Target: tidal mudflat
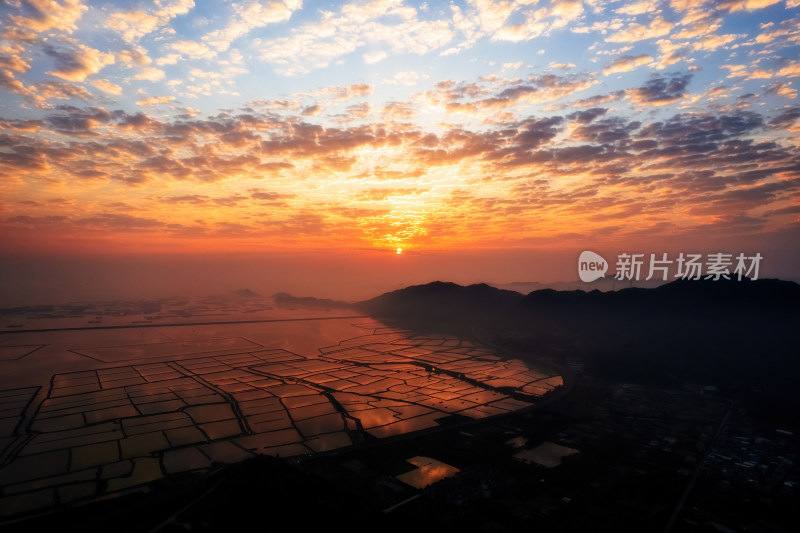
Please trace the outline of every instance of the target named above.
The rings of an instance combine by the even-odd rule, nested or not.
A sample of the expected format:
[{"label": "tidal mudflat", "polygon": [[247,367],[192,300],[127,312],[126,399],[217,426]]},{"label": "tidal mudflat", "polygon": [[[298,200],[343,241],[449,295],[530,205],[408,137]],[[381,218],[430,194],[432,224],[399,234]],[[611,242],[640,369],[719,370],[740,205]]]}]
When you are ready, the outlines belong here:
[{"label": "tidal mudflat", "polygon": [[3,373],[0,379],[0,517],[6,519],[136,490],[144,490],[154,481],[188,472],[199,473],[258,454],[292,457],[306,456],[438,427],[454,420],[480,419],[529,407],[540,397],[562,384],[562,378],[552,371],[535,368],[464,339],[441,335],[420,335],[392,328],[366,317],[325,316],[278,323],[175,326],[11,334],[0,337]]}]

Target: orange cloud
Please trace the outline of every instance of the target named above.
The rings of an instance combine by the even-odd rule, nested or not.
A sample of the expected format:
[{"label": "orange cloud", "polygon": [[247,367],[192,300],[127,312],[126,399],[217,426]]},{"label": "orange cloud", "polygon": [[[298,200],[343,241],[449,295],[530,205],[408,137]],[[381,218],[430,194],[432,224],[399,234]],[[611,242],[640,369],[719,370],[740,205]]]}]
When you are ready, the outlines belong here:
[{"label": "orange cloud", "polygon": [[61,2],[53,0],[27,0],[26,5],[31,13],[27,16],[15,15],[8,16],[10,21],[19,27],[37,32],[43,32],[53,29],[59,29],[68,33],[76,30],[76,23],[87,9],[79,0],[65,0]]},{"label": "orange cloud", "polygon": [[605,41],[623,43],[634,42],[663,36],[668,34],[674,26],[672,23],[661,17],[656,17],[647,25],[636,23],[631,23],[626,27],[606,37]]},{"label": "orange cloud", "polygon": [[623,72],[628,72],[642,66],[650,63],[653,61],[652,57],[645,54],[635,56],[622,56],[612,61],[608,66],[603,69],[603,74],[606,75]]},{"label": "orange cloud", "polygon": [[174,97],[170,96],[162,96],[160,97],[152,97],[137,101],[137,105],[146,106],[158,105],[159,104],[168,103],[174,100]]},{"label": "orange cloud", "polygon": [[113,54],[106,53],[93,49],[79,43],[75,48],[69,49],[60,49],[50,46],[45,47],[45,52],[55,59],[56,64],[54,69],[47,73],[69,81],[83,81],[90,75],[99,72],[102,68],[115,62]]}]

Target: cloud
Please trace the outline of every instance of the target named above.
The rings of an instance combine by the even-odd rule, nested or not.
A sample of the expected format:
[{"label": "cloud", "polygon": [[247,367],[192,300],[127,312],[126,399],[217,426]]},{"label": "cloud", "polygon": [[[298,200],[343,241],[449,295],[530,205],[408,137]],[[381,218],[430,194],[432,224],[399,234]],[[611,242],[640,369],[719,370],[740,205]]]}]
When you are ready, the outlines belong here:
[{"label": "cloud", "polygon": [[795,16],[781,21],[777,24],[767,26],[763,32],[754,37],[757,44],[770,44],[776,47],[792,46],[800,43],[800,17]]},{"label": "cloud", "polygon": [[630,23],[628,26],[608,36],[605,40],[609,42],[627,43],[645,40],[663,36],[668,34],[674,26],[674,24],[659,16],[654,18],[649,24]]},{"label": "cloud", "polygon": [[779,2],[781,0],[727,0],[720,3],[716,8],[723,10],[728,10],[732,12],[743,10],[744,11],[752,11],[759,10]]},{"label": "cloud", "polygon": [[301,115],[306,116],[311,116],[316,115],[320,113],[322,108],[318,105],[313,105],[306,107],[301,111]]},{"label": "cloud", "polygon": [[428,191],[430,189],[406,188],[373,188],[361,191],[356,196],[356,200],[371,202],[376,202],[385,201],[391,198],[410,196],[417,196]]},{"label": "cloud", "polygon": [[[169,17],[120,37],[74,38],[54,33],[45,40],[13,41],[0,50],[0,84],[25,119],[0,119],[0,167],[19,190],[55,188],[75,205],[61,207],[36,197],[4,203],[5,216],[28,225],[60,223],[40,217],[48,209],[68,231],[90,231],[102,236],[148,231],[162,239],[200,235],[244,242],[307,243],[333,244],[336,239],[365,247],[409,236],[432,245],[443,235],[491,246],[568,231],[586,235],[595,230],[621,234],[628,227],[657,228],[659,235],[715,220],[732,220],[741,227],[771,223],[771,214],[797,201],[797,108],[792,103],[797,66],[789,50],[777,51],[794,37],[793,28],[781,22],[737,29],[750,35],[719,33],[725,15],[704,4],[655,5],[662,12],[645,11],[651,2],[592,4],[473,1],[451,6],[452,19],[438,20],[443,12],[390,1],[308,9],[298,21],[297,12],[259,32],[232,26],[249,3],[224,8],[231,18],[198,25],[176,20],[175,28],[192,27],[181,35],[168,31]],[[419,61],[417,55],[463,50],[479,41],[491,51],[511,50],[507,41],[556,32],[564,22],[592,28],[575,39],[598,40],[578,66],[563,63],[558,50],[536,61],[521,54],[473,55]],[[692,75],[657,71],[684,60],[706,69],[703,80],[714,79],[718,57],[729,58],[736,83],[707,85],[688,95]],[[114,54],[118,66],[102,71],[79,58],[80,44]],[[273,74],[299,74],[332,65],[328,86],[317,88],[318,73],[276,84]],[[192,112],[175,105],[184,92],[213,95],[221,110],[201,98]],[[675,25],[655,41],[643,27],[653,18]],[[127,86],[133,80],[167,81],[174,92]],[[37,80],[55,59],[55,70],[77,79]],[[264,54],[274,53],[246,79],[232,80]],[[452,61],[451,80],[427,79]],[[351,65],[360,71],[357,84],[340,77]],[[238,90],[254,101],[243,104],[222,92]],[[125,198],[125,206],[109,207],[108,192]],[[624,31],[641,41],[611,45]],[[592,10],[602,8],[607,19],[594,27]],[[137,8],[153,18],[164,3]],[[384,61],[364,72],[363,57]],[[184,59],[198,63],[161,69]],[[46,46],[64,57],[42,53]],[[523,66],[528,72],[506,70]]]},{"label": "cloud", "polygon": [[117,53],[117,60],[129,67],[149,65],[152,61],[146,49],[140,46],[136,46],[136,47],[124,49]]},{"label": "cloud", "polygon": [[778,116],[769,121],[769,125],[775,128],[788,129],[792,128],[797,122],[800,117],[800,107],[790,107],[781,112]]},{"label": "cloud", "polygon": [[603,95],[599,95],[575,101],[571,105],[578,107],[587,107],[610,103],[619,100],[625,96],[625,92],[624,89]]},{"label": "cloud", "polygon": [[631,134],[639,128],[641,124],[639,121],[630,122],[620,118],[610,118],[592,122],[591,124],[583,124],[573,130],[571,137],[572,140],[584,142],[592,142],[602,144],[610,144],[631,140]]},{"label": "cloud", "polygon": [[459,113],[478,116],[489,122],[499,118],[505,120],[510,117],[498,115],[498,111],[534,104],[552,102],[584,90],[596,84],[597,80],[594,74],[575,74],[564,76],[546,74],[538,76],[531,76],[525,82],[519,79],[499,81],[492,79],[486,79],[481,83],[457,84],[452,81],[439,82],[436,86],[419,97],[429,106],[440,108],[449,113]]},{"label": "cloud", "polygon": [[[408,53],[422,55],[442,47],[453,39],[453,34],[448,22],[443,20],[419,20],[416,8],[382,0],[375,1],[359,4],[347,4],[339,8],[337,12],[323,10],[318,21],[305,23],[292,30],[289,36],[266,40],[258,38],[253,42],[261,59],[272,64],[277,71],[284,75],[298,75],[329,66],[334,60],[366,46],[396,54]],[[370,55],[376,52],[367,52],[368,58],[379,59],[381,55]],[[381,19],[391,18],[395,21],[390,25]]]},{"label": "cloud", "polygon": [[329,229],[327,224],[325,215],[320,213],[302,211],[285,218],[275,219],[267,219],[262,221],[261,225],[263,229],[272,234],[307,235],[324,235],[328,233]]},{"label": "cloud", "polygon": [[795,77],[800,77],[800,60],[794,60],[782,68],[776,73],[778,76]]},{"label": "cloud", "polygon": [[47,73],[69,81],[84,81],[88,76],[99,72],[102,68],[115,62],[113,54],[105,53],[78,43],[73,49],[61,49],[48,45],[44,49],[46,54],[55,59],[55,68]]},{"label": "cloud", "polygon": [[203,41],[218,52],[227,51],[233,41],[245,35],[254,29],[289,20],[293,13],[302,7],[302,0],[294,0],[263,2],[256,0],[240,2],[233,4],[234,15],[225,28],[217,30],[203,36]]},{"label": "cloud", "polygon": [[367,102],[361,102],[361,103],[349,105],[346,109],[344,114],[340,114],[336,116],[336,121],[342,123],[362,119],[370,116],[372,109],[371,103]]},{"label": "cloud", "polygon": [[773,78],[774,72],[767,71],[762,69],[750,68],[745,65],[724,64],[726,65],[720,65],[720,68],[729,70],[728,78],[740,77],[744,77],[747,79],[764,79]]},{"label": "cloud", "polygon": [[13,44],[11,45],[0,46],[0,69],[6,69],[22,73],[27,72],[30,68],[30,59],[23,57],[25,48],[17,44]]},{"label": "cloud", "polygon": [[122,87],[114,83],[107,79],[95,79],[90,81],[95,87],[109,94],[118,95],[122,93]]},{"label": "cloud", "polygon": [[0,68],[0,88],[22,95],[28,95],[32,92],[22,82],[16,79],[15,75],[11,70]]},{"label": "cloud", "polygon": [[658,2],[655,0],[641,0],[641,1],[630,3],[616,9],[616,13],[634,16],[650,13],[657,11]]},{"label": "cloud", "polygon": [[625,94],[632,102],[638,105],[664,105],[676,102],[688,96],[684,91],[692,77],[691,73],[680,76],[676,76],[671,78],[663,77],[654,77],[647,81],[644,86],[627,90]]},{"label": "cloud", "polygon": [[95,97],[82,86],[66,82],[43,82],[37,83],[31,86],[25,86],[21,81],[16,79],[12,71],[5,69],[0,69],[0,88],[4,89],[22,96],[39,108],[45,108],[49,107],[48,101],[52,99],[69,100],[81,100],[85,102],[95,101]]},{"label": "cloud", "polygon": [[[58,29],[70,33],[77,29],[77,22],[88,8],[82,4],[80,0],[64,0],[60,2],[53,0],[29,0],[24,3],[26,15],[10,15],[9,20],[18,27],[40,33],[53,29]],[[16,7],[23,5],[20,1]]]},{"label": "cloud", "polygon": [[793,99],[797,97],[797,90],[792,87],[790,83],[788,84],[780,82],[775,82],[766,88],[765,94],[769,95],[773,94],[777,95],[782,96],[789,99]]},{"label": "cloud", "polygon": [[417,84],[420,78],[428,76],[422,76],[414,71],[402,71],[394,74],[394,76],[390,79],[383,79],[382,83],[389,85],[413,86]]},{"label": "cloud", "polygon": [[43,82],[33,85],[30,99],[38,106],[44,106],[46,102],[52,99],[58,99],[65,100],[76,99],[88,102],[95,100],[94,96],[81,86],[72,83],[62,82]]},{"label": "cloud", "polygon": [[773,215],[796,214],[800,214],[800,205],[793,206],[789,206],[781,208],[771,210],[766,213],[768,215]]},{"label": "cloud", "polygon": [[[483,32],[488,34],[492,34],[502,28],[506,21],[517,8],[518,6],[511,2],[495,2],[488,0],[477,0],[470,3],[471,11],[468,15],[476,20],[471,21],[472,31],[477,27]],[[466,27],[466,20],[460,24]]]},{"label": "cloud", "polygon": [[698,51],[713,51],[730,43],[737,39],[738,36],[734,34],[727,34],[721,35],[715,34],[711,34],[698,39],[691,43],[691,46]]},{"label": "cloud", "polygon": [[177,64],[177,62],[183,57],[179,54],[168,54],[156,59],[156,64],[160,66]]},{"label": "cloud", "polygon": [[197,41],[182,40],[170,43],[170,48],[182,56],[188,56],[194,59],[212,59],[216,56],[216,52],[209,47]]},{"label": "cloud", "polygon": [[662,39],[656,42],[662,55],[659,58],[656,68],[662,70],[674,64],[687,59],[693,50],[692,46],[687,43],[677,43],[667,39]]},{"label": "cloud", "polygon": [[152,97],[140,100],[136,102],[137,105],[144,106],[149,106],[161,104],[168,103],[174,100],[175,98],[171,96],[163,96],[159,97]]},{"label": "cloud", "polygon": [[614,60],[603,69],[603,74],[607,76],[614,73],[627,72],[631,71],[641,66],[652,63],[653,58],[646,54],[640,54],[642,55],[634,56],[628,55],[620,57]]},{"label": "cloud", "polygon": [[[756,131],[764,126],[764,119],[757,113],[745,111],[741,111],[735,114],[723,115],[694,115],[682,114],[676,115],[664,122],[653,123],[645,126],[638,132],[641,137],[657,139],[662,146],[677,148],[694,151],[712,151],[721,149],[718,143],[728,141]],[[748,157],[746,150],[741,153],[741,157]],[[736,145],[730,145],[726,148],[736,149]]]},{"label": "cloud", "polygon": [[309,96],[326,98],[336,102],[341,102],[356,97],[370,95],[373,91],[373,87],[369,84],[361,83],[338,86],[327,86],[311,92]]},{"label": "cloud", "polygon": [[110,14],[104,24],[105,28],[112,30],[121,36],[123,40],[132,43],[157,29],[161,23],[157,16],[141,11],[128,11],[126,12],[119,12]]},{"label": "cloud", "polygon": [[362,56],[366,64],[374,64],[378,63],[382,61],[388,57],[388,53],[384,51],[377,51],[363,54]]},{"label": "cloud", "polygon": [[[0,127],[7,131],[32,132],[36,132],[40,131],[43,124],[42,120],[15,120],[0,119]],[[7,145],[8,136],[6,136],[2,145]]]},{"label": "cloud", "polygon": [[148,11],[139,10],[133,11],[120,11],[112,13],[105,20],[104,27],[118,33],[127,43],[132,43],[166,25],[174,17],[188,13],[195,5],[193,0],[161,0],[156,2],[156,9]]},{"label": "cloud", "polygon": [[559,131],[558,127],[562,124],[564,119],[558,115],[554,117],[542,118],[538,119],[530,118],[525,120],[519,125],[516,133],[513,138],[517,147],[525,149],[537,148],[544,143],[553,140]]},{"label": "cloud", "polygon": [[56,108],[59,113],[49,115],[45,118],[45,122],[51,127],[53,131],[67,135],[76,136],[94,135],[96,128],[110,121],[112,117],[108,111],[102,108],[91,107],[85,108],[79,108],[72,106],[60,106]]},{"label": "cloud", "polygon": [[161,198],[160,201],[170,205],[189,205],[213,207],[219,206],[226,207],[233,207],[246,204],[247,200],[251,199],[251,196],[239,195],[231,195],[223,197],[210,197],[206,195],[190,194],[191,195],[173,196]]},{"label": "cloud", "polygon": [[390,119],[408,120],[417,116],[417,112],[413,106],[407,103],[397,102],[390,102],[382,109],[382,114],[386,117]]},{"label": "cloud", "polygon": [[548,143],[557,137],[564,121],[563,117],[538,118],[530,117],[516,124],[514,128],[507,128],[501,131],[477,133],[461,129],[453,129],[441,137],[427,136],[421,140],[415,154],[422,164],[431,166],[453,164],[461,161],[477,159],[494,162],[507,166],[527,165],[531,163],[530,151]]},{"label": "cloud", "polygon": [[748,80],[755,79],[770,79],[777,76],[783,76],[792,78],[800,76],[800,61],[796,60],[784,60],[780,68],[771,67],[763,68],[759,67],[757,62],[749,66],[743,65],[728,64],[722,65],[719,67],[729,70],[728,78],[742,77]]},{"label": "cloud", "polygon": [[[530,40],[543,35],[547,35],[554,30],[563,28],[581,16],[583,12],[583,7],[581,1],[569,0],[555,0],[550,3],[550,7],[545,7],[535,10],[526,10],[525,20],[521,23],[502,26],[493,33],[492,40],[518,42]],[[524,4],[520,2],[516,7]]]},{"label": "cloud", "polygon": [[567,116],[570,119],[582,124],[587,124],[591,122],[595,119],[606,114],[609,109],[597,107],[582,111],[577,111]]},{"label": "cloud", "polygon": [[557,100],[587,89],[598,82],[593,75],[581,75],[559,76],[551,74],[529,77],[529,84],[522,84],[509,87],[497,93],[494,97],[481,100],[479,105],[483,107],[505,107],[512,104],[521,103],[542,103]]},{"label": "cloud", "polygon": [[165,78],[165,74],[163,70],[153,67],[147,67],[138,72],[133,78],[139,80],[144,80],[153,82],[158,81]]},{"label": "cloud", "polygon": [[298,197],[295,194],[283,193],[261,189],[251,189],[248,191],[251,199],[256,200],[261,204],[274,204],[285,205],[284,200],[292,199]]},{"label": "cloud", "polygon": [[156,219],[150,218],[140,217],[128,214],[110,213],[101,213],[96,215],[78,219],[74,222],[79,226],[89,227],[93,229],[133,231],[154,229],[164,227],[165,223]]}]

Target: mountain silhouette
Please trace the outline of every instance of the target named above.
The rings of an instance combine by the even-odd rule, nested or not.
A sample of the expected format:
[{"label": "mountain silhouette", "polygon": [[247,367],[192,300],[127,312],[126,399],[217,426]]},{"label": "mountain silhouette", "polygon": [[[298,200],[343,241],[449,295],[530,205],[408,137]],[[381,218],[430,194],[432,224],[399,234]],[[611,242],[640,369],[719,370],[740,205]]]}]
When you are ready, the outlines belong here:
[{"label": "mountain silhouette", "polygon": [[550,289],[535,290],[526,295],[481,284],[465,286],[437,281],[394,291],[360,303],[356,307],[382,320],[407,328],[467,335],[480,331],[483,339],[523,356],[546,357],[560,363],[579,361],[596,375],[657,385],[676,386],[692,382],[776,393],[800,406],[794,378],[800,371],[800,287],[797,283],[774,279],[723,280],[678,280],[653,288],[628,288],[616,291],[558,291]]},{"label": "mountain silhouette", "polygon": [[423,285],[412,286],[387,293],[367,301],[356,304],[358,308],[379,317],[412,322],[415,327],[422,328],[427,324],[435,326],[446,323],[453,325],[467,325],[472,320],[479,320],[488,313],[493,312],[505,313],[516,306],[524,299],[523,295],[514,291],[498,289],[486,284],[478,284],[463,286],[449,282],[436,281]]},{"label": "mountain silhouette", "polygon": [[329,309],[344,308],[352,308],[353,304],[341,301],[311,297],[299,297],[286,293],[282,292],[273,294],[272,297],[275,304],[281,307],[321,308]]}]

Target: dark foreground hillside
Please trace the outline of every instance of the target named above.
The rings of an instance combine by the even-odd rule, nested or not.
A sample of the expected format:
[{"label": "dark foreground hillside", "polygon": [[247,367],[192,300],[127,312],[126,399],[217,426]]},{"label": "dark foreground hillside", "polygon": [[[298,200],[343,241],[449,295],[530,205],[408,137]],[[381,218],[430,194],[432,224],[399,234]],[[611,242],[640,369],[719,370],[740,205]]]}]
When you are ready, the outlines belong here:
[{"label": "dark foreground hillside", "polygon": [[600,376],[654,385],[675,386],[691,383],[719,386],[736,391],[762,394],[800,406],[795,380],[800,370],[800,284],[772,279],[739,281],[680,280],[652,289],[630,288],[612,292],[539,290],[523,295],[482,284],[463,287],[455,284],[438,282],[398,290],[359,304],[360,308],[375,316],[407,327],[475,334],[495,344],[525,355],[550,358],[562,363],[573,362]]}]

